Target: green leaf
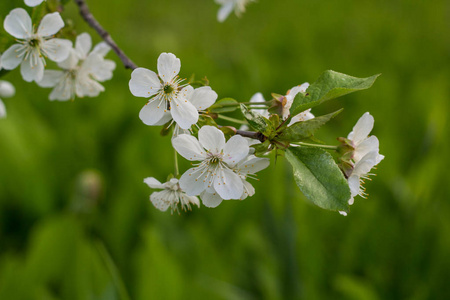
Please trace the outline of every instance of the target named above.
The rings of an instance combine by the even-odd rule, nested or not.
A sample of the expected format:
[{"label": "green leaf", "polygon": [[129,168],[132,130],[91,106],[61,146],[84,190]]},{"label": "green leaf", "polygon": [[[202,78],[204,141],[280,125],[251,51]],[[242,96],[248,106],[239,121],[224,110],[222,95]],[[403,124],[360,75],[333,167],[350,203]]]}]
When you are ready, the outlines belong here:
[{"label": "green leaf", "polygon": [[340,113],[343,109],[337,111],[326,115],[321,116],[308,120],[295,123],[287,128],[279,135],[279,139],[292,142],[295,141],[299,141],[310,138],[314,133],[317,130],[323,125]]},{"label": "green leaf", "polygon": [[291,147],[286,152],[286,158],[292,166],[295,180],[302,193],[313,203],[318,206],[325,209],[337,211],[348,211],[348,201],[351,196],[349,186],[343,174],[334,161],[331,155],[322,149],[305,147]]},{"label": "green leaf", "polygon": [[309,86],[305,93],[298,93],[294,99],[290,111],[291,117],[305,110],[318,105],[328,100],[336,98],[353,92],[370,88],[376,79],[380,74],[365,78],[359,78],[340,73],[330,70],[323,73],[318,79],[318,80]]},{"label": "green leaf", "polygon": [[208,109],[210,112],[217,113],[226,113],[235,111],[238,107],[239,103],[235,99],[229,98],[224,98],[218,101]]},{"label": "green leaf", "polygon": [[251,127],[260,132],[267,137],[271,137],[272,134],[275,133],[275,128],[273,128],[272,123],[266,118],[261,115],[250,110],[243,104],[241,104],[241,110],[245,118],[248,122]]}]

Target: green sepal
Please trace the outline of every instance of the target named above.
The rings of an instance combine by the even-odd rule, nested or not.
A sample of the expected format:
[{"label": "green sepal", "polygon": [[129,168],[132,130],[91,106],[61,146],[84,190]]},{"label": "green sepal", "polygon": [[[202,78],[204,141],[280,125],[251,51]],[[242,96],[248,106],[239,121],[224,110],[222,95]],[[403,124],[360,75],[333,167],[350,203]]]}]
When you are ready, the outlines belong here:
[{"label": "green sepal", "polygon": [[239,103],[235,99],[229,98],[223,98],[210,107],[209,107],[208,111],[214,113],[227,113],[235,111],[238,107]]},{"label": "green sepal", "polygon": [[298,93],[294,99],[290,111],[290,115],[293,116],[308,109],[318,105],[328,100],[336,98],[353,92],[370,88],[376,79],[380,74],[365,78],[358,78],[330,70],[326,70],[318,79],[318,80],[309,86],[305,93]]},{"label": "green sepal", "polygon": [[285,155],[289,163],[292,165],[294,177],[297,185],[308,200],[320,207],[328,210],[339,211],[348,211],[349,207],[348,202],[351,196],[350,189],[347,181],[342,172],[337,165],[330,154],[324,150],[317,148],[303,147],[292,147],[287,150]]},{"label": "green sepal", "polygon": [[266,118],[261,115],[250,110],[243,104],[241,104],[240,107],[245,119],[247,120],[250,126],[259,132],[260,132],[265,136],[269,138],[273,138],[273,136],[271,136],[276,134],[276,130],[273,126],[270,120]]},{"label": "green sepal", "polygon": [[278,139],[286,141],[295,142],[304,140],[309,138],[313,136],[316,131],[323,125],[340,113],[343,109],[338,110],[338,111],[325,115],[313,118],[305,121],[301,121],[293,124],[285,129],[278,137]]}]

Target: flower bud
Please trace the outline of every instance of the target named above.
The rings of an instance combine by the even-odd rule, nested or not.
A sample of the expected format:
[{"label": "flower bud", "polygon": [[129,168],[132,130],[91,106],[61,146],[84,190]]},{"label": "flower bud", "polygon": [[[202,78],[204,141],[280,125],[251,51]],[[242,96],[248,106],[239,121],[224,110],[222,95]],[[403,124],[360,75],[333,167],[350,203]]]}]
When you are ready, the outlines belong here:
[{"label": "flower bud", "polygon": [[14,96],[15,92],[15,88],[14,87],[10,82],[6,81],[0,80],[0,97],[8,98]]}]

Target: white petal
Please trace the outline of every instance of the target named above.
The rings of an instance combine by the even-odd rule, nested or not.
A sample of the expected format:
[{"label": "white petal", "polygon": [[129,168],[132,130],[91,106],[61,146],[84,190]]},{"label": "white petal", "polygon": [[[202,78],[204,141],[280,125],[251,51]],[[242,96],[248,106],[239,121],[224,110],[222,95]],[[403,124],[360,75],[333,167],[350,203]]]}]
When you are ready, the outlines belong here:
[{"label": "white petal", "polygon": [[56,12],[45,15],[41,21],[37,31],[37,34],[42,37],[45,37],[53,35],[57,33],[60,29],[64,27],[64,22],[61,17],[59,13],[60,12]]},{"label": "white petal", "polygon": [[358,161],[368,153],[373,151],[378,152],[379,150],[379,142],[376,136],[371,136],[363,141],[357,145],[355,149],[353,158],[356,163]]},{"label": "white petal", "polygon": [[352,198],[358,195],[359,193],[360,185],[360,181],[359,176],[355,175],[353,175],[348,178],[348,182],[351,193]]},{"label": "white petal", "polygon": [[92,41],[91,36],[87,33],[83,33],[79,35],[78,35],[76,39],[75,48],[78,55],[80,59],[84,59],[87,57],[90,50],[92,46]]},{"label": "white petal", "polygon": [[379,153],[376,159],[376,164],[377,164],[382,161],[385,157],[384,155],[381,155]]},{"label": "white petal", "polygon": [[197,110],[192,103],[187,100],[184,96],[180,95],[172,99],[171,106],[171,110],[172,117],[179,126],[183,129],[188,129],[194,124],[198,122],[199,115]]},{"label": "white petal", "polygon": [[80,98],[85,96],[92,97],[97,97],[100,93],[104,91],[105,89],[102,85],[85,74],[79,73],[76,78],[75,84],[75,88],[76,94]]},{"label": "white petal", "polygon": [[69,55],[72,48],[72,42],[68,40],[64,39],[61,39],[55,38],[53,39],[47,40],[43,42],[42,49],[48,57],[51,60],[57,62],[61,62],[65,60]]},{"label": "white petal", "polygon": [[6,118],[7,115],[6,108],[2,100],[0,98],[0,118]]},{"label": "white petal", "polygon": [[307,110],[302,112],[293,117],[288,125],[289,126],[290,126],[295,123],[302,121],[306,121],[314,118],[315,116],[311,113],[310,112],[311,109],[309,109]]},{"label": "white petal", "polygon": [[291,96],[292,98],[292,99],[300,92],[305,93],[308,87],[309,87],[309,83],[306,82],[298,86],[296,86],[289,90],[287,94]]},{"label": "white petal", "polygon": [[44,71],[44,65],[41,59],[32,59],[37,63],[33,65],[30,61],[30,60],[32,56],[30,55],[27,60],[24,60],[21,65],[21,74],[24,80],[28,82],[34,81],[38,82],[38,81],[42,80]]},{"label": "white petal", "polygon": [[15,94],[15,89],[13,85],[9,82],[8,81],[0,80],[0,97],[2,97],[9,98],[14,96]]},{"label": "white petal", "polygon": [[259,93],[256,93],[251,97],[250,102],[257,103],[261,102],[265,102],[265,100],[262,94],[263,93],[257,92]]},{"label": "white petal", "polygon": [[23,60],[23,55],[18,55],[19,51],[22,47],[22,45],[18,44],[14,44],[5,51],[2,56],[2,60],[1,63],[3,68],[7,70],[11,70],[16,68]]},{"label": "white petal", "polygon": [[42,3],[45,0],[26,0],[24,1],[27,6],[34,7]]},{"label": "white petal", "polygon": [[200,207],[200,200],[195,196],[189,196],[182,192],[180,196],[184,202],[191,203],[197,206],[198,207]]},{"label": "white petal", "polygon": [[158,60],[157,65],[159,75],[164,82],[167,82],[171,80],[174,76],[178,75],[179,71],[180,71],[181,65],[180,59],[177,58],[174,54],[170,53],[163,53],[159,56]]},{"label": "white petal", "polygon": [[214,188],[221,197],[225,200],[234,199],[238,199],[242,196],[243,192],[243,184],[241,178],[235,173],[228,169],[223,169],[217,173],[217,176],[214,181]]},{"label": "white petal", "polygon": [[146,183],[150,188],[157,189],[163,189],[166,187],[163,184],[156,179],[152,177],[148,177],[144,179],[144,183]]},{"label": "white petal", "polygon": [[156,99],[152,99],[142,108],[139,114],[140,119],[142,120],[144,124],[152,126],[159,122],[164,116],[165,110],[165,103],[159,104],[160,103]]},{"label": "white petal", "polygon": [[186,159],[193,161],[198,161],[206,159],[206,154],[204,150],[196,138],[190,135],[184,134],[180,134],[172,140],[172,145],[178,153]]},{"label": "white petal", "polygon": [[81,67],[80,72],[86,72],[95,79],[99,81],[103,81],[111,79],[113,75],[113,71],[115,68],[115,62],[110,60],[106,60],[100,55],[95,53],[91,53],[82,64]]},{"label": "white petal", "polygon": [[356,145],[360,143],[362,140],[366,139],[373,128],[374,124],[374,120],[373,116],[370,115],[370,113],[366,112],[357,122],[355,126],[353,127],[353,131],[348,135],[348,139],[353,140]]},{"label": "white petal", "polygon": [[76,68],[80,60],[79,56],[75,50],[74,49],[70,49],[68,57],[64,60],[58,63],[58,66],[63,69],[67,70],[71,70]]},{"label": "white petal", "polygon": [[339,211],[339,215],[340,214],[344,216],[347,216],[347,213],[344,211]]},{"label": "white petal", "polygon": [[211,193],[209,193],[205,191],[200,196],[202,200],[203,205],[210,208],[214,208],[218,206],[223,200],[218,194],[217,192]]},{"label": "white petal", "polygon": [[[256,93],[251,97],[250,102],[256,103],[265,102],[265,100],[262,94],[262,93],[257,92],[259,93]],[[267,109],[260,105],[261,106],[256,106],[256,105],[252,107],[263,107],[259,109],[257,109],[253,108],[252,111],[261,115],[265,117],[269,117],[269,113]]]},{"label": "white petal", "polygon": [[25,39],[33,34],[32,23],[31,18],[25,10],[21,8],[16,8],[11,11],[5,18],[4,23],[4,29],[11,35],[16,38]]},{"label": "white petal", "polygon": [[188,170],[180,177],[179,183],[181,188],[187,195],[192,196],[200,195],[205,189],[205,184],[203,180],[204,175],[203,174],[202,169],[198,168],[192,168]]},{"label": "white petal", "polygon": [[42,80],[37,82],[37,84],[41,87],[47,88],[56,86],[56,84],[62,80],[64,75],[64,71],[50,70],[45,70],[44,73]]},{"label": "white petal", "polygon": [[49,96],[49,100],[53,100],[66,101],[74,98],[74,82],[71,76],[66,74],[64,74],[62,79],[58,82],[52,91]]},{"label": "white petal", "polygon": [[226,3],[219,9],[217,16],[217,18],[219,22],[223,22],[229,15],[232,12],[234,5],[233,1],[230,1]]},{"label": "white petal", "polygon": [[223,161],[227,163],[228,165],[232,166],[236,164],[246,157],[249,153],[249,149],[248,142],[243,137],[239,135],[234,135],[236,136],[231,137],[228,141],[223,148]]},{"label": "white petal", "polygon": [[204,110],[211,106],[216,100],[218,96],[216,92],[212,90],[209,86],[206,86],[195,89],[190,99],[190,102],[195,106],[197,110]]},{"label": "white petal", "polygon": [[172,120],[172,116],[170,112],[168,111],[166,112],[165,112],[160,120],[154,124],[153,125],[153,126],[157,126],[164,125],[171,120]]},{"label": "white petal", "polygon": [[111,49],[109,45],[105,42],[99,42],[94,48],[91,53],[95,53],[100,55],[104,57],[104,56],[108,55],[107,54]]},{"label": "white petal", "polygon": [[221,152],[225,145],[225,137],[222,131],[221,131],[215,127],[207,125],[200,128],[200,129],[198,133],[199,141],[202,146],[207,150],[213,153],[217,154]]},{"label": "white petal", "polygon": [[194,92],[194,88],[192,86],[188,85],[186,86],[181,90],[181,94],[186,98],[189,100],[191,100],[192,96]]},{"label": "white petal", "polygon": [[243,179],[241,179],[243,184],[243,190],[244,190],[242,195],[239,200],[243,200],[254,195],[255,194],[255,190],[253,186],[250,183]]},{"label": "white petal", "polygon": [[147,69],[143,68],[137,68],[131,73],[131,78],[129,82],[129,87],[132,94],[137,97],[149,97],[157,93],[160,88],[161,88],[161,84],[159,79],[156,73]]},{"label": "white petal", "polygon": [[245,175],[250,174],[254,174],[266,168],[270,165],[270,160],[266,158],[260,158],[253,155],[251,155],[246,159],[240,162],[236,167],[237,171],[238,170],[239,174]]},{"label": "white petal", "polygon": [[379,154],[375,151],[371,152],[370,152],[363,157],[356,163],[354,169],[352,173],[352,175],[362,176],[365,174],[369,173],[372,168],[376,165]]},{"label": "white petal", "polygon": [[153,192],[150,197],[150,200],[155,207],[156,208],[162,211],[166,211],[169,207],[173,198],[173,196],[174,192],[166,190],[158,192]]}]

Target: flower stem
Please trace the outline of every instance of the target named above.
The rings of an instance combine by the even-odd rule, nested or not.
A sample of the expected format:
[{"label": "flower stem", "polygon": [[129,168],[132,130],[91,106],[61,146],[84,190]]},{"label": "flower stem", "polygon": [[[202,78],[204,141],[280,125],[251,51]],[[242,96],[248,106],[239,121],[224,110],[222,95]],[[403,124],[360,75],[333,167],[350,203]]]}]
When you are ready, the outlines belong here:
[{"label": "flower stem", "polygon": [[269,107],[272,103],[272,101],[266,101],[264,102],[243,102],[233,103],[229,103],[219,104],[224,107],[231,106],[239,106],[240,104],[249,105],[257,105],[258,107],[255,108],[263,108],[261,107],[258,106],[266,106]]},{"label": "flower stem", "polygon": [[174,154],[175,168],[175,172],[174,176],[177,178],[179,175],[178,159],[178,155],[176,150],[174,148]]},{"label": "flower stem", "polygon": [[232,122],[240,124],[247,125],[248,123],[246,121],[237,119],[230,117],[224,115],[218,114],[218,118],[221,119]]},{"label": "flower stem", "polygon": [[336,146],[326,145],[314,144],[302,142],[294,142],[296,143],[292,143],[292,144],[305,146],[319,148],[333,150],[337,150],[338,147]]},{"label": "flower stem", "polygon": [[118,269],[106,248],[104,244],[99,240],[94,242],[97,249],[106,266],[106,267],[112,278],[114,284],[116,288],[119,295],[120,299],[125,300],[131,300],[131,299],[125,287],[125,285],[119,273]]}]

